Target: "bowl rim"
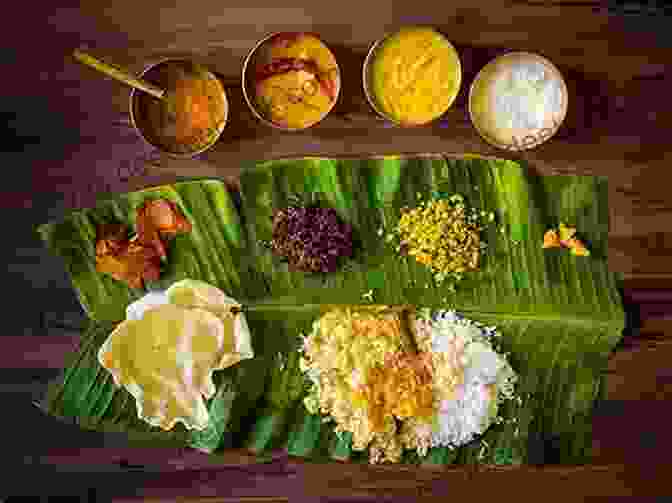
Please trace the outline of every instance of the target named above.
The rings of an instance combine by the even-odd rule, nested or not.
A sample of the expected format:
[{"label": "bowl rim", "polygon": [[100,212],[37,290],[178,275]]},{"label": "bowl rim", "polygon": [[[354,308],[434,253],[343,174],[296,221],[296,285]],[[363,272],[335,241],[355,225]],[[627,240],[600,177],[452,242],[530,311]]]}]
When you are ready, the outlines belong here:
[{"label": "bowl rim", "polygon": [[[381,37],[373,42],[370,47],[364,60],[362,67],[362,85],[365,96],[369,105],[378,116],[398,127],[409,128],[426,126],[436,122],[440,121],[454,104],[460,92],[462,84],[462,64],[459,53],[453,43],[438,29],[430,25],[404,25],[393,31],[388,31]],[[438,34],[456,55],[457,63],[457,91],[445,109],[435,118],[425,122],[417,123],[410,123],[397,120],[387,115],[379,109],[375,102],[373,95],[373,91],[369,89],[369,68],[374,58],[374,54],[379,47],[391,37],[400,33],[402,30],[417,28],[429,29]]]},{"label": "bowl rim", "polygon": [[[275,129],[292,132],[303,131],[312,127],[323,121],[331,112],[336,105],[340,97],[342,85],[341,82],[341,70],[337,60],[330,47],[324,41],[320,35],[314,32],[306,31],[277,31],[266,35],[262,39],[258,40],[246,56],[244,60],[241,72],[241,84],[244,100],[254,116],[262,123]],[[320,118],[315,122],[307,126],[298,128],[285,127],[277,124],[264,117],[256,108],[248,92],[246,80],[247,71],[257,50],[273,38],[285,34],[305,34],[310,35],[319,40],[332,55],[336,65],[338,80],[338,84],[335,97],[330,106]]]},{"label": "bowl rim", "polygon": [[[569,95],[565,80],[562,74],[556,66],[548,59],[540,54],[526,51],[509,51],[494,58],[487,63],[477,74],[470,86],[468,100],[468,110],[471,123],[485,142],[497,148],[509,151],[518,152],[534,148],[544,143],[554,136],[563,124],[567,114],[568,107]],[[476,117],[473,110],[473,98],[476,87],[482,83],[482,79],[485,78],[486,72],[493,69],[497,65],[510,59],[525,59],[538,61],[547,68],[559,81],[561,85],[561,92],[563,104],[560,114],[560,119],[554,126],[546,136],[541,137],[537,135],[536,139],[531,133],[522,138],[524,139],[533,137],[534,141],[523,144],[516,145],[516,141],[509,144],[504,144],[496,140],[485,131],[475,118]],[[544,131],[546,128],[538,130],[539,132]]]},{"label": "bowl rim", "polygon": [[230,107],[224,84],[214,73],[205,66],[198,62],[192,59],[177,57],[164,57],[146,65],[138,77],[143,78],[150,71],[156,67],[168,63],[187,63],[194,66],[219,82],[222,89],[222,96],[224,103],[224,118],[217,133],[210,142],[195,151],[186,153],[172,152],[164,148],[149,141],[138,124],[134,111],[134,104],[136,95],[142,92],[132,88],[129,97],[129,111],[131,123],[138,134],[146,144],[172,157],[182,159],[195,157],[211,149],[217,142],[221,136],[228,122],[229,111]]}]

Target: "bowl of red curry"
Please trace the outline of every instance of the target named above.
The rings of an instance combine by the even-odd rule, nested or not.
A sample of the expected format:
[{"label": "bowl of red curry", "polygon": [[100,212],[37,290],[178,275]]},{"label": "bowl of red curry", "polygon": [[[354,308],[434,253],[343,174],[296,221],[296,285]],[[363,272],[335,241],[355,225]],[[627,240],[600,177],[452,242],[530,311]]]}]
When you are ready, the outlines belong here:
[{"label": "bowl of red curry", "polygon": [[221,135],[227,122],[229,106],[223,84],[215,75],[200,64],[187,60],[170,58],[162,60],[147,67],[140,77],[160,87],[168,93],[172,93],[173,98],[167,101],[158,99],[150,95],[132,89],[130,97],[130,115],[132,123],[142,138],[152,146],[174,157],[192,157],[202,153],[211,148],[217,141]]},{"label": "bowl of red curry", "polygon": [[255,117],[268,126],[288,131],[299,131],[313,126],[326,117],[336,104],[341,88],[340,72],[335,56],[317,34],[305,32],[277,32],[269,35],[261,40],[252,48],[244,62],[242,73],[242,87],[245,100]]}]

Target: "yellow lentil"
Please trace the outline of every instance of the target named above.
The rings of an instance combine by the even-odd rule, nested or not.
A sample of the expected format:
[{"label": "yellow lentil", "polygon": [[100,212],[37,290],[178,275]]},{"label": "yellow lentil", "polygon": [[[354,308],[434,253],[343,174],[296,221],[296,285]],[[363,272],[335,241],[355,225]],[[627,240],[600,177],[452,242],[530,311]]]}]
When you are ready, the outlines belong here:
[{"label": "yellow lentil", "polygon": [[409,256],[415,257],[416,261],[430,267],[439,281],[448,276],[478,269],[481,248],[479,234],[481,227],[467,219],[462,197],[457,195],[447,200],[422,201],[417,209],[403,209],[396,231]]}]

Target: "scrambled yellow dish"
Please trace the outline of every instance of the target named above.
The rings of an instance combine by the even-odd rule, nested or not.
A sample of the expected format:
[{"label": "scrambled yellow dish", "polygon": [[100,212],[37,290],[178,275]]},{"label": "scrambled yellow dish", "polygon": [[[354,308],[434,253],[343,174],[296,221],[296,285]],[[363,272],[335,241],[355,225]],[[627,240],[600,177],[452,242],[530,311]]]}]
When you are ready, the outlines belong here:
[{"label": "scrambled yellow dish", "polygon": [[430,28],[405,28],[385,40],[375,51],[371,69],[371,81],[374,98],[381,112],[398,122],[409,124],[422,124],[436,119],[448,109],[458,94],[461,78],[461,68],[458,55],[453,46],[439,33]]},{"label": "scrambled yellow dish", "polygon": [[309,412],[332,415],[336,422],[335,432],[352,432],[354,450],[369,449],[372,462],[383,460],[398,461],[402,451],[402,440],[399,436],[394,418],[407,418],[418,416],[431,420],[433,404],[431,359],[428,354],[415,354],[411,336],[404,324],[405,312],[386,306],[341,306],[330,308],[314,323],[312,332],[305,340],[304,355],[300,367],[310,375],[314,387],[304,401]]},{"label": "scrambled yellow dish", "polygon": [[132,315],[137,311],[129,307],[130,318],[119,324],[102,346],[98,355],[99,361],[112,375],[117,386],[124,386],[135,399],[139,417],[154,426],[170,431],[180,421],[189,429],[205,429],[210,421],[203,397],[210,399],[216,392],[212,379],[212,371],[226,368],[253,356],[249,332],[241,313],[232,313],[231,308],[238,305],[216,288],[201,282],[185,280],[172,286],[166,293],[166,302],[155,300],[141,310],[141,314]]}]

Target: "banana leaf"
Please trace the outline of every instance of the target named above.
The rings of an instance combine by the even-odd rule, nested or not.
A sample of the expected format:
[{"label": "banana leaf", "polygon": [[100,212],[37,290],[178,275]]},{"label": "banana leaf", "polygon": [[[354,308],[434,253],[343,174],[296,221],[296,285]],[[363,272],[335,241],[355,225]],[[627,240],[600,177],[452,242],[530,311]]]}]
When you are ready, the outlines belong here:
[{"label": "banana leaf", "polygon": [[[520,378],[521,403],[506,403],[501,410],[506,422],[491,427],[482,438],[458,449],[433,448],[424,459],[407,452],[404,463],[534,463],[548,461],[552,449],[554,463],[589,463],[593,404],[600,388],[600,374],[624,327],[624,317],[616,287],[619,278],[608,271],[606,256],[608,221],[605,179],[590,177],[530,177],[523,166],[512,162],[472,157],[461,159],[427,157],[354,160],[308,159],[266,162],[243,167],[241,215],[236,215],[222,183],[215,181],[186,182],[117,197],[90,210],[76,211],[60,222],[40,227],[40,232],[51,249],[63,258],[92,324],[82,338],[82,346],[41,404],[46,412],[98,431],[126,431],[133,441],[187,444],[208,452],[242,446],[262,455],[279,446],[312,460],[341,459],[366,463],[366,455],[352,450],[350,435],[335,435],[334,425],[306,412],[301,400],[306,384],[296,365],[296,347],[324,304],[361,303],[363,294],[373,289],[375,304],[413,304],[454,308],[470,318],[500,328],[502,349],[511,353],[511,361]],[[106,371],[97,363],[96,352],[117,321],[124,318],[127,304],[145,294],[95,272],[95,223],[118,220],[133,225],[133,210],[148,193],[177,201],[198,232],[177,237],[169,249],[168,265],[157,287],[187,277],[211,282],[245,304],[248,323],[252,332],[255,358],[214,374],[217,394],[208,404],[212,422],[204,432],[188,432],[180,425],[167,433],[138,420],[134,400],[124,389],[115,389]],[[426,268],[398,256],[374,230],[394,226],[400,206],[415,205],[418,192],[425,195],[460,192],[478,210],[496,211],[503,234],[494,229],[487,231],[488,251],[481,270],[468,276],[453,293],[436,286]],[[341,217],[353,224],[362,246],[348,270],[322,277],[287,271],[257,241],[270,238],[272,209],[286,206],[296,196],[308,196],[337,209]],[[544,230],[561,222],[574,223],[590,245],[591,257],[574,257],[561,251],[541,249]]]},{"label": "banana leaf", "polygon": [[[180,425],[168,432],[150,426],[137,418],[134,399],[125,390],[115,388],[108,374],[97,362],[96,352],[114,326],[93,322],[83,338],[81,351],[76,355],[58,383],[54,383],[42,405],[47,413],[72,420],[83,428],[105,431],[126,431],[133,442],[185,444],[210,452],[225,448],[247,448],[260,455],[279,447],[285,447],[289,454],[316,460],[334,459],[366,462],[365,457],[351,449],[351,438],[347,435],[338,436],[333,431],[334,423],[325,423],[322,416],[308,414],[301,402],[306,383],[296,363],[299,334],[307,332],[311,322],[320,312],[320,305],[288,306],[261,304],[248,307],[247,315],[257,357],[225,370],[214,373],[218,394],[207,404],[212,423],[205,432],[187,431]],[[543,463],[544,449],[552,439],[558,452],[555,463],[590,463],[593,405],[600,387],[601,371],[605,367],[609,353],[619,336],[618,327],[587,320],[538,318],[464,312],[467,317],[498,328],[502,335],[498,349],[510,354],[510,362],[519,375],[518,391],[522,402],[504,402],[500,414],[506,422],[493,425],[482,437],[458,449],[434,448],[423,459],[409,454],[404,461],[429,464],[498,462],[502,452],[509,452],[515,463]]]},{"label": "banana leaf", "polygon": [[[242,207],[247,247],[246,262],[264,281],[272,298],[283,304],[365,302],[364,295],[372,289],[374,302],[384,304],[453,305],[459,308],[489,313],[512,313],[596,319],[608,322],[623,317],[620,298],[617,293],[618,276],[609,272],[607,260],[608,206],[606,179],[594,177],[533,177],[524,166],[512,161],[479,157],[451,158],[440,156],[422,156],[408,158],[340,159],[310,158],[245,164],[241,177]],[[383,238],[397,223],[402,206],[416,207],[419,199],[461,193],[470,207],[497,214],[496,225],[489,226],[484,237],[488,245],[480,271],[467,273],[454,293],[447,285],[437,286],[428,268],[409,257],[401,257]],[[271,239],[273,211],[295,203],[309,199],[336,209],[341,217],[352,225],[363,251],[336,273],[312,274],[288,270],[262,243]],[[560,221],[575,224],[592,249],[590,257],[571,256],[567,250],[542,249],[544,231],[559,225]]]},{"label": "banana leaf", "polygon": [[[623,325],[580,319],[549,319],[544,314],[539,317],[462,311],[465,316],[489,326],[496,326],[502,335],[497,349],[509,354],[509,360],[520,377],[516,388],[521,400],[504,402],[499,410],[504,422],[490,427],[483,436],[458,449],[434,448],[423,458],[410,455],[404,461],[431,464],[462,463],[542,463],[548,461],[544,453],[551,444],[557,453],[553,458],[554,462],[577,464],[590,462],[592,439],[592,412],[601,384],[601,372],[606,366],[609,353],[620,338]],[[276,431],[273,446],[284,445],[290,454],[316,460],[328,458],[362,460],[351,448],[350,439],[334,436],[332,423],[324,423],[322,417],[310,414],[301,407],[298,414],[292,410],[293,423]],[[260,309],[256,306],[247,312],[251,330],[262,330],[270,322],[276,335],[283,334],[282,339],[291,341],[308,328],[307,318],[319,315],[317,306],[305,305],[299,310],[296,306],[279,307],[269,315],[269,306]],[[268,418],[261,416],[256,423],[253,417],[249,426],[252,432],[263,432]],[[289,376],[281,376],[274,381],[277,387],[293,379]],[[284,372],[298,372],[286,365]],[[279,403],[276,411],[283,409]]]},{"label": "banana leaf", "polygon": [[[173,185],[156,187],[114,197],[100,202],[95,208],[73,211],[60,221],[42,225],[37,229],[41,237],[51,251],[62,258],[79,299],[87,315],[92,319],[100,321],[119,321],[124,319],[126,306],[152,289],[165,287],[180,279],[197,278],[218,285],[234,298],[244,297],[244,285],[250,285],[250,281],[242,281],[237,266],[242,240],[239,216],[223,183],[216,180],[178,182]],[[136,210],[146,198],[166,198],[176,203],[185,216],[192,224],[192,232],[178,235],[168,245],[168,258],[159,281],[149,282],[144,289],[131,289],[124,283],[96,271],[95,254],[96,227],[104,223],[122,223],[134,229]]]}]

